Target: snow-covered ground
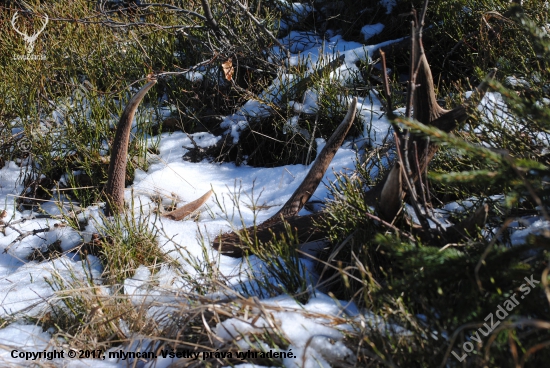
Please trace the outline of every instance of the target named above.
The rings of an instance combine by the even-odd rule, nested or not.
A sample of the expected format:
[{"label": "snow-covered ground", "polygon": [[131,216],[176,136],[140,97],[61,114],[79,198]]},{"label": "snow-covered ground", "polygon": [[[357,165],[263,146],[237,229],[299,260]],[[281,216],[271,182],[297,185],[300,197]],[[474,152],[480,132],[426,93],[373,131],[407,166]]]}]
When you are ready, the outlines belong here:
[{"label": "snow-covered ground", "polygon": [[[249,277],[266,271],[261,261],[252,256],[248,262],[219,255],[207,245],[218,234],[242,226],[240,215],[247,226],[264,221],[278,211],[305,177],[310,167],[302,165],[290,165],[274,168],[256,168],[228,163],[220,164],[204,162],[190,163],[181,159],[189,147],[193,147],[190,138],[183,132],[161,134],[158,155],[148,157],[150,164],[148,172],[136,171],[134,184],[126,190],[126,200],[135,207],[127,212],[149,222],[148,227],[159,229],[158,242],[162,250],[172,255],[182,266],[177,270],[165,267],[153,276],[146,268],[139,268],[134,276],[125,282],[125,292],[137,303],[144,303],[144,292],[152,300],[191,291],[194,286],[185,281],[191,278],[200,279],[200,271],[191,264],[205,263],[205,238],[208,257],[216,262],[216,267],[226,280],[238,290]],[[23,190],[19,165],[9,161],[0,171],[0,210],[6,210],[3,220],[12,224],[0,236],[0,318],[29,317],[43,316],[58,297],[48,281],[55,276],[67,280],[79,280],[101,284],[101,263],[93,256],[82,259],[74,253],[69,253],[57,259],[40,263],[26,260],[35,248],[43,249],[59,239],[62,251],[68,251],[83,241],[89,241],[93,233],[100,232],[104,220],[98,207],[85,208],[79,216],[88,220],[86,230],[78,232],[54,219],[32,219],[33,212],[17,210],[16,200]],[[327,318],[345,315],[349,318],[361,318],[379,324],[375,318],[344,301],[336,301],[311,288],[312,296],[304,306],[284,295],[262,301],[266,308],[276,306],[279,310],[271,315],[290,342],[284,363],[289,367],[329,366],[337,359],[353,362],[354,355],[342,342],[342,330],[351,329],[350,325],[329,326]],[[305,63],[311,72],[339,55],[345,55],[345,63],[331,74],[331,78],[343,84],[349,83],[350,78],[360,78],[356,64],[359,59],[368,60],[368,55],[379,47],[345,41],[339,35],[326,40],[301,32],[292,32],[281,41],[293,52],[288,64]],[[15,322],[0,330],[0,362],[16,365],[26,365],[33,361],[22,358],[21,352],[60,351],[59,344],[51,339],[51,332],[29,323]],[[181,204],[194,200],[212,188],[215,194],[207,202],[198,220],[176,221],[151,215],[156,206],[155,198],[177,198]],[[381,103],[372,92],[368,97],[359,99],[358,113],[365,126],[363,139],[370,140],[370,144],[381,144],[391,126],[381,110]],[[250,116],[264,115],[271,113],[264,103],[251,99],[233,116],[226,117],[223,123],[237,141]],[[252,323],[235,318],[226,320],[214,328],[222,341],[263,328],[269,323],[261,317]],[[351,142],[346,142],[338,151],[324,178],[325,184],[335,181],[335,174],[348,172],[355,167],[356,153]],[[28,355],[38,362],[74,367],[88,366],[101,367],[125,366],[129,362],[114,358],[101,361],[94,360],[57,358],[50,361],[42,357]],[[292,102],[297,115],[317,110],[317,91],[307,90],[305,100]],[[280,96],[280,84],[291,82],[294,76],[282,73],[263,94],[260,99],[276,101]],[[197,145],[206,147],[215,143],[219,138],[206,133],[197,133],[192,136]],[[311,199],[324,201],[329,194],[326,185],[320,185]],[[160,358],[148,362],[145,366],[165,367],[176,358]],[[54,202],[42,206],[53,216],[61,212]],[[303,265],[310,274],[311,284],[315,282],[312,263],[304,260]],[[254,213],[250,208],[253,201],[267,209]],[[22,237],[27,232],[47,228],[51,230]],[[353,96],[342,96],[344,108]],[[155,309],[155,316],[162,320],[162,311]],[[158,290],[151,290],[152,281],[159,286]],[[200,72],[189,77],[201,79]],[[128,352],[136,346],[125,346]],[[325,143],[317,140],[319,148]],[[56,114],[56,121],[64,116]],[[251,349],[244,344],[243,351]]]},{"label": "snow-covered ground", "polygon": [[[125,292],[137,305],[168,297],[176,301],[178,292],[192,293],[194,285],[188,283],[189,278],[200,279],[200,271],[191,263],[215,262],[215,267],[235,290],[252,275],[266,269],[257,257],[251,257],[249,262],[220,255],[207,245],[216,235],[242,226],[240,215],[246,227],[266,220],[278,211],[305,177],[309,167],[304,165],[290,165],[273,168],[255,168],[231,163],[187,162],[181,158],[192,144],[190,138],[183,132],[161,134],[158,155],[149,157],[150,166],[146,172],[137,169],[133,185],[125,190],[126,200],[134,206],[126,212],[147,222],[151,228],[159,229],[157,240],[162,250],[172,255],[181,266],[178,270],[167,267],[153,275],[144,267],[138,268],[134,276],[124,282]],[[58,298],[49,281],[55,276],[68,280],[91,280],[101,286],[101,264],[94,255],[83,259],[72,252],[57,259],[43,262],[26,261],[35,248],[41,249],[58,240],[63,251],[68,251],[100,230],[104,220],[98,207],[85,208],[79,216],[88,219],[87,228],[80,233],[55,219],[33,219],[34,212],[19,210],[16,204],[17,196],[22,193],[21,166],[9,161],[0,171],[0,211],[5,210],[2,221],[11,223],[0,236],[0,320],[18,317],[19,321],[0,329],[0,366],[26,366],[33,362],[22,357],[25,353],[62,350],[49,331],[25,322],[25,317],[43,316]],[[271,318],[230,318],[213,328],[221,344],[234,338],[263,330],[274,322],[291,343],[285,353],[284,364],[288,367],[328,367],[335,361],[354,362],[354,353],[342,344],[343,332],[352,328],[344,320],[358,318],[376,325],[383,323],[366,311],[359,310],[351,303],[334,300],[311,287],[312,298],[303,306],[284,294],[261,300],[261,304],[272,311]],[[281,41],[292,53],[289,64],[305,63],[311,72],[339,55],[345,55],[345,63],[331,74],[333,80],[346,85],[352,78],[361,80],[356,64],[359,59],[368,61],[369,56],[381,45],[368,45],[346,41],[338,34],[327,40],[305,32],[291,32]],[[355,137],[374,145],[382,144],[391,127],[383,112],[379,98],[373,92],[364,98],[359,98],[358,115],[364,126],[362,137]],[[178,198],[180,204],[194,200],[212,188],[215,194],[207,202],[198,220],[175,221],[152,215],[156,207],[155,198]],[[224,119],[223,125],[238,141],[240,132],[246,126],[248,117],[269,114],[269,108],[262,102],[250,100],[236,113]],[[351,142],[346,142],[338,151],[324,178],[324,184],[335,181],[335,173],[349,172],[355,167],[356,153]],[[127,366],[128,361],[108,357],[104,360],[56,358],[50,361],[45,358],[38,359],[35,363],[72,367],[110,367]],[[280,99],[281,84],[292,82],[294,76],[282,73],[261,96],[262,101]],[[304,100],[292,102],[296,114],[315,111],[317,107],[317,90],[307,90]],[[166,367],[178,358],[161,358],[136,362],[137,366],[152,367]],[[204,147],[214,144],[219,138],[206,133],[197,133],[192,136],[197,144]],[[365,25],[362,31],[366,39],[380,32],[383,25]],[[324,201],[329,195],[326,186],[321,184],[311,199]],[[311,262],[304,260],[303,264],[309,273],[312,287],[316,278]],[[42,207],[53,215],[60,214],[57,205],[50,203]],[[170,311],[151,306],[154,315],[160,319]],[[498,95],[489,93],[482,104],[491,104],[500,99]],[[529,226],[539,229],[549,226],[540,221],[532,221]],[[253,201],[265,208],[256,214],[250,209]],[[340,325],[329,325],[328,317],[343,319]],[[342,105],[347,105],[353,96],[341,96]],[[389,12],[395,1],[383,1]],[[51,230],[25,236],[29,232],[47,228]],[[448,205],[448,211],[454,211],[462,205]],[[136,345],[122,347],[127,351],[136,351]],[[243,352],[251,346],[242,339]],[[523,234],[518,232],[512,239],[518,241]],[[291,128],[296,121],[291,118],[288,123]],[[202,78],[196,71],[191,78]],[[395,327],[397,333],[407,333]]]}]

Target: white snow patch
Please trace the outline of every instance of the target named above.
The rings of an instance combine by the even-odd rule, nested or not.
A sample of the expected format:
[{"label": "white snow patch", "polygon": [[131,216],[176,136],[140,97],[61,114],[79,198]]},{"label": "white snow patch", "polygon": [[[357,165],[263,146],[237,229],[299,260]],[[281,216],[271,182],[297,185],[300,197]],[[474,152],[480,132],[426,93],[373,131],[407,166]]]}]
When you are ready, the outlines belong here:
[{"label": "white snow patch", "polygon": [[550,221],[540,219],[536,221],[524,229],[515,231],[511,237],[511,243],[513,246],[525,244],[529,235],[540,235],[545,233],[548,238],[550,231]]},{"label": "white snow patch", "polygon": [[396,6],[397,2],[396,0],[381,0],[380,3],[382,6],[386,7],[386,14],[390,14],[395,6]]},{"label": "white snow patch", "polygon": [[365,42],[366,41],[377,34],[381,33],[385,26],[381,23],[376,23],[378,24],[365,25],[361,30],[362,35],[363,34]]}]

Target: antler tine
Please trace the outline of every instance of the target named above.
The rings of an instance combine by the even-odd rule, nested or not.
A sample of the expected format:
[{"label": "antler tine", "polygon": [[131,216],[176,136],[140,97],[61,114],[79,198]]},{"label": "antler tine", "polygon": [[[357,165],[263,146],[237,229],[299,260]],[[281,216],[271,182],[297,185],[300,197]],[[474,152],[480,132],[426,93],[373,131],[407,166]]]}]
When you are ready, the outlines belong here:
[{"label": "antler tine", "polygon": [[47,14],[44,15],[45,19],[45,23],[44,21],[42,28],[35,34],[37,35],[41,33],[45,28],[49,21],[49,18]]},{"label": "antler tine", "polygon": [[18,18],[18,12],[16,12],[12,18],[12,19],[11,23],[14,30],[19,34],[25,37],[27,37],[29,36],[25,33],[18,30],[15,24],[15,23]]},{"label": "antler tine", "polygon": [[350,105],[348,111],[342,122],[331,136],[322,150],[318,155],[313,165],[303,181],[283,207],[273,216],[266,221],[279,221],[282,215],[285,218],[296,216],[317,188],[330,164],[336,152],[341,145],[354,120],[356,111],[357,99],[355,96]]}]

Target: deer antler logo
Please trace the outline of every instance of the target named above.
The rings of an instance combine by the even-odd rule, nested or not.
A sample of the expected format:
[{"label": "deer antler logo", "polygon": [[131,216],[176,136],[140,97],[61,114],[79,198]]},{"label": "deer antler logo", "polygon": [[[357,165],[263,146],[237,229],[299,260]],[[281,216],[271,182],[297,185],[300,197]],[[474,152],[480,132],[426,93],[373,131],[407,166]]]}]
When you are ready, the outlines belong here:
[{"label": "deer antler logo", "polygon": [[42,28],[31,36],[27,35],[26,33],[19,30],[17,28],[15,23],[18,18],[18,12],[16,12],[12,18],[11,23],[13,28],[16,32],[22,36],[26,43],[26,50],[27,54],[31,54],[33,52],[34,48],[35,42],[38,37],[43,31],[48,23],[49,19],[47,15],[43,16],[46,18],[43,22]]}]

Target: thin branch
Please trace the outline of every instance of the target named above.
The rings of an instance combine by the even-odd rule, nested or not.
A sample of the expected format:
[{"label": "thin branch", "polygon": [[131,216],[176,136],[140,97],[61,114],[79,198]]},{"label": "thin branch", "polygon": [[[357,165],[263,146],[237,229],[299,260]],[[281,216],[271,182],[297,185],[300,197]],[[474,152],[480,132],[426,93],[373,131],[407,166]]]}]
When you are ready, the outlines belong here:
[{"label": "thin branch", "polygon": [[419,32],[422,32],[422,29],[424,25],[425,17],[427,10],[429,0],[425,0],[421,13],[420,18],[418,21],[419,25]]},{"label": "thin branch", "polygon": [[413,142],[414,152],[414,156],[416,167],[416,169],[418,173],[418,181],[420,184],[420,189],[421,193],[422,203],[425,209],[427,209],[426,191],[425,188],[424,184],[422,180],[422,175],[418,159],[418,151],[417,142],[415,141]]},{"label": "thin branch", "polygon": [[443,233],[445,230],[443,226],[440,221],[435,218],[432,213],[429,209],[427,198],[429,198],[429,193],[427,187],[428,184],[427,169],[428,166],[426,161],[425,170],[426,170],[425,175],[426,183],[423,182],[422,173],[419,162],[418,157],[418,153],[417,142],[414,140],[413,145],[415,153],[415,160],[416,168],[418,175],[418,182],[420,185],[421,196],[423,204],[425,216],[430,220],[437,226],[440,233]]},{"label": "thin branch", "polygon": [[411,235],[405,232],[394,225],[391,224],[377,216],[376,216],[365,211],[363,214],[368,217],[374,220],[378,221],[383,225],[393,230],[399,234],[399,235],[403,236],[412,242],[416,242],[416,239]]},{"label": "thin branch", "polygon": [[393,129],[397,134],[399,138],[403,138],[403,133],[400,131],[399,126],[392,120],[396,117],[393,113],[393,109],[391,97],[391,92],[387,72],[386,61],[385,54],[381,48],[379,51],[381,57],[382,65],[382,71],[383,75],[382,79],[384,88],[384,93],[386,101],[386,106],[388,118],[389,119]]},{"label": "thin branch", "polygon": [[413,20],[411,21],[411,35],[412,33],[411,42],[411,52],[410,61],[409,78],[407,91],[406,102],[406,111],[405,115],[409,120],[412,116],[412,110],[414,94],[415,84],[413,79],[415,68],[415,47],[416,37],[414,36],[415,32],[415,28]]},{"label": "thin branch", "polygon": [[227,40],[225,33],[221,30],[217,22],[213,16],[210,8],[209,1],[207,0],[201,0],[201,2],[205,15],[207,22],[214,31],[219,38],[225,43],[229,43]]},{"label": "thin branch", "polygon": [[10,225],[5,226],[15,231],[20,234],[17,238],[12,241],[4,250],[3,252],[4,254],[8,252],[8,251],[12,246],[18,242],[22,241],[24,238],[42,233],[48,232],[53,230],[56,227],[50,227],[38,229],[36,229],[28,231],[22,231]]},{"label": "thin branch", "polygon": [[393,115],[393,108],[391,98],[391,92],[388,79],[385,54],[381,48],[379,51],[381,57],[382,63],[383,83],[384,87],[384,91],[387,103],[387,111],[388,115],[391,119]]},{"label": "thin branch", "polygon": [[290,59],[290,52],[273,34],[250,13],[245,5],[241,4],[238,0],[234,0],[233,2],[244,11],[247,16],[266,34],[272,39],[272,41],[280,47],[282,51],[284,51],[288,58]]},{"label": "thin branch", "polygon": [[428,235],[433,238],[433,236],[429,223],[424,215],[421,210],[417,199],[417,195],[413,184],[411,184],[412,178],[412,171],[410,176],[405,170],[403,161],[404,160],[399,149],[399,145],[397,143],[396,145],[398,157],[401,163],[400,167],[403,171],[403,178],[407,184],[407,188],[410,197],[411,203],[416,215],[420,222],[424,231]]}]

